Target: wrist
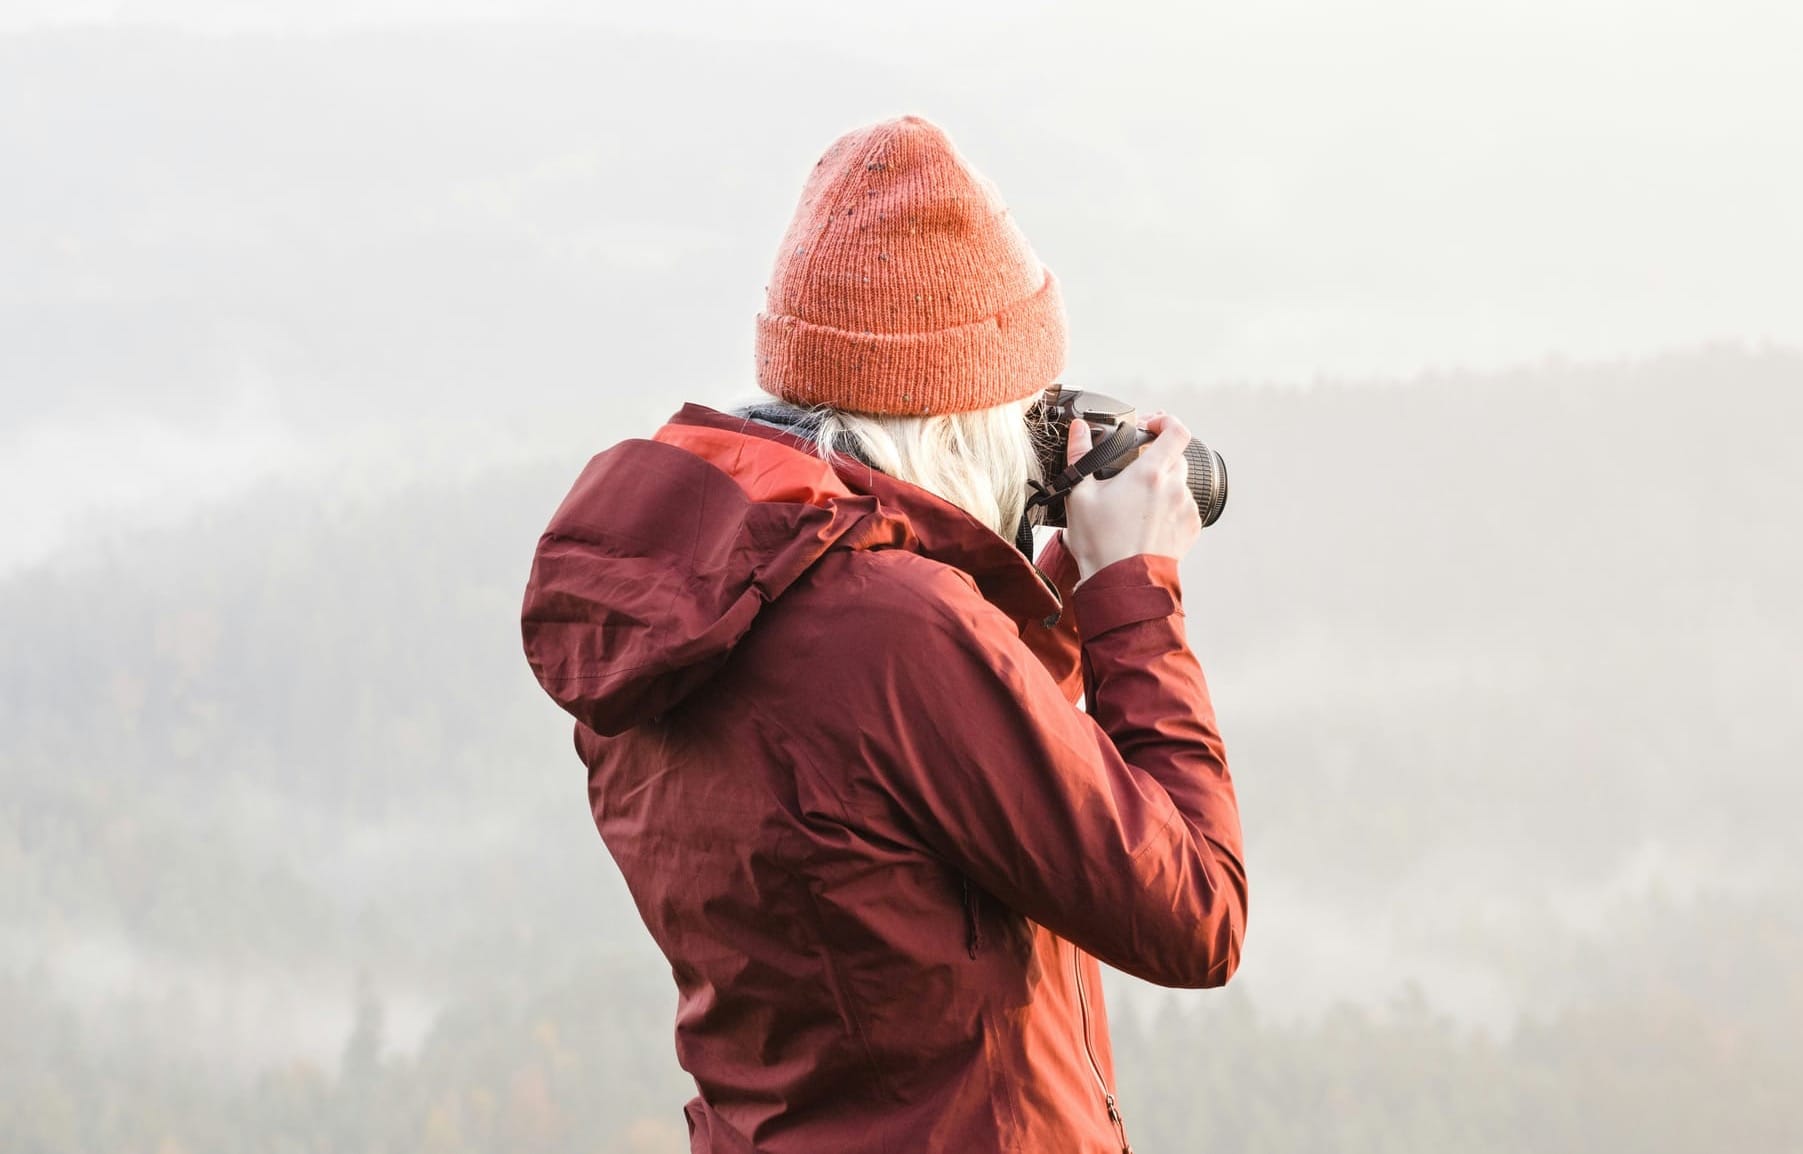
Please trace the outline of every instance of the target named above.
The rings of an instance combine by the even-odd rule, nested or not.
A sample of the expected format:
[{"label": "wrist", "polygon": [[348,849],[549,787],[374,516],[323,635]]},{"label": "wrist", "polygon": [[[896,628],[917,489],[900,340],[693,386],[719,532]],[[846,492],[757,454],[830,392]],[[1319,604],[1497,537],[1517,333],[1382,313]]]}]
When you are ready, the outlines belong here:
[{"label": "wrist", "polygon": [[1163,554],[1142,553],[1112,561],[1081,582],[1073,593],[1071,603],[1083,642],[1124,625],[1182,614],[1182,602],[1177,559]]},{"label": "wrist", "polygon": [[[1150,551],[1144,551],[1111,558],[1091,559],[1073,555],[1077,570],[1077,580],[1072,589],[1083,586],[1093,577],[1131,562],[1138,563],[1134,568],[1136,574],[1134,581],[1144,580],[1145,576],[1139,575],[1141,570],[1146,571],[1146,575],[1155,575],[1160,582],[1167,580],[1175,584],[1178,558],[1167,554]],[[1122,574],[1109,574],[1113,577]]]}]

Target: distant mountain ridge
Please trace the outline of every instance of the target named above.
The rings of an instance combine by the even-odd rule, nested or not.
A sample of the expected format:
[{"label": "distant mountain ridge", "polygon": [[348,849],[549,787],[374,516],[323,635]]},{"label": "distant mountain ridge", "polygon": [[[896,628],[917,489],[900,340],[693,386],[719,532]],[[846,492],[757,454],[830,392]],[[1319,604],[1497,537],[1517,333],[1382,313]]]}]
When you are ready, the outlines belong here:
[{"label": "distant mountain ridge", "polygon": [[[1615,710],[1612,724],[1670,722],[1661,679],[1684,670],[1752,723],[1789,701],[1777,665],[1729,659],[1730,652],[1787,662],[1803,622],[1791,591],[1803,585],[1803,553],[1791,544],[1792,504],[1803,470],[1789,443],[1803,415],[1803,354],[1720,348],[1633,364],[1549,366],[1476,378],[1451,376],[1380,388],[1153,390],[1132,400],[1173,409],[1226,454],[1233,483],[1230,510],[1188,563],[1191,629],[1227,699],[1276,660],[1357,667],[1380,679],[1389,659],[1468,672],[1529,666],[1566,700],[1546,707]],[[110,560],[81,574],[44,566],[0,582],[0,630],[11,692],[0,703],[0,744],[16,774],[25,748],[54,759],[106,745],[113,770],[199,784],[226,766],[317,804],[385,807],[423,788],[479,784],[522,732],[553,724],[518,654],[515,613],[534,539],[582,463],[575,459],[504,471],[446,489],[418,483],[377,504],[321,508],[309,494],[271,486],[184,529],[113,543]],[[1334,711],[1301,668],[1298,707]]]}]

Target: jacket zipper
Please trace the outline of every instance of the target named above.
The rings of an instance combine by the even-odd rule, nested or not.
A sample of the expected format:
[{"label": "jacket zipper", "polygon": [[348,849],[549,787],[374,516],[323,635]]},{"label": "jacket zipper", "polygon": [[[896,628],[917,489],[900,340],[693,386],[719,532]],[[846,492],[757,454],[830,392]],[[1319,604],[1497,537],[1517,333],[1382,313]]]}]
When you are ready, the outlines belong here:
[{"label": "jacket zipper", "polygon": [[1074,972],[1080,1009],[1084,1048],[1093,1074],[1104,1101],[1107,1113],[1119,1140],[1122,1154],[1134,1154],[1125,1134],[1124,1121],[1115,1097],[1109,1089],[1102,1075],[1092,1044],[1090,1015],[1081,964],[1082,952],[1072,943]]},{"label": "jacket zipper", "polygon": [[[1124,1120],[1115,1097],[1109,1089],[1103,1076],[1093,1048],[1090,1014],[1081,963],[1083,954],[1072,942],[1073,969],[1081,1016],[1082,1040],[1089,1065],[1120,1144],[1121,1154],[1134,1154],[1125,1134]],[[1064,609],[1062,597],[1054,581],[1029,558],[1033,570],[1051,595],[1056,605],[1056,609],[1041,622],[1044,627],[1051,628],[1058,624]],[[975,938],[972,934],[972,956],[975,957]]]}]

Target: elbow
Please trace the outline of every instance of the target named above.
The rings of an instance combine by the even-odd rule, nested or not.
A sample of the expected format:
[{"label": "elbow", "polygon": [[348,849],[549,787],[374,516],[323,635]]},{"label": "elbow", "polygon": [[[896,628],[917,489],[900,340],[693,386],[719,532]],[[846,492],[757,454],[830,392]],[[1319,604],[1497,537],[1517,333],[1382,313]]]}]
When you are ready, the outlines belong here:
[{"label": "elbow", "polygon": [[1217,988],[1225,986],[1237,971],[1240,959],[1244,933],[1244,913],[1242,907],[1226,926],[1208,967],[1195,988]]},{"label": "elbow", "polygon": [[1184,935],[1180,948],[1158,975],[1148,978],[1158,984],[1173,988],[1198,989],[1224,987],[1238,970],[1245,932],[1247,906],[1244,876],[1235,870],[1231,884],[1213,892],[1209,903],[1189,923],[1190,933]]},{"label": "elbow", "polygon": [[1217,936],[1217,964],[1210,969],[1205,987],[1212,988],[1224,986],[1238,969],[1244,939],[1248,908],[1246,879],[1243,869],[1236,860],[1230,872],[1231,883],[1222,896],[1223,924]]},{"label": "elbow", "polygon": [[1199,935],[1182,988],[1217,988],[1225,986],[1238,970],[1244,935],[1245,916],[1243,904],[1229,902],[1222,915],[1203,928],[1205,932]]}]

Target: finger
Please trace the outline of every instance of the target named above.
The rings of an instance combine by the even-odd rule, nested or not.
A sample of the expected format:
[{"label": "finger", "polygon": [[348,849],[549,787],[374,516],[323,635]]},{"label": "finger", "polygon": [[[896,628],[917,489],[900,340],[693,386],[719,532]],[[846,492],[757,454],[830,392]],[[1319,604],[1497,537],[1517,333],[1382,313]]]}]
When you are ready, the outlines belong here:
[{"label": "finger", "polygon": [[1160,467],[1167,465],[1175,458],[1182,459],[1183,450],[1191,439],[1190,433],[1180,420],[1173,416],[1161,413],[1148,417],[1144,427],[1155,436],[1153,442],[1142,451],[1141,461],[1148,460]]},{"label": "finger", "polygon": [[1166,471],[1175,478],[1178,483],[1187,488],[1189,478],[1190,464],[1187,456],[1179,453],[1170,464],[1166,466]]},{"label": "finger", "polygon": [[1067,450],[1067,464],[1074,464],[1092,448],[1091,431],[1086,421],[1079,419],[1070,422]]}]

